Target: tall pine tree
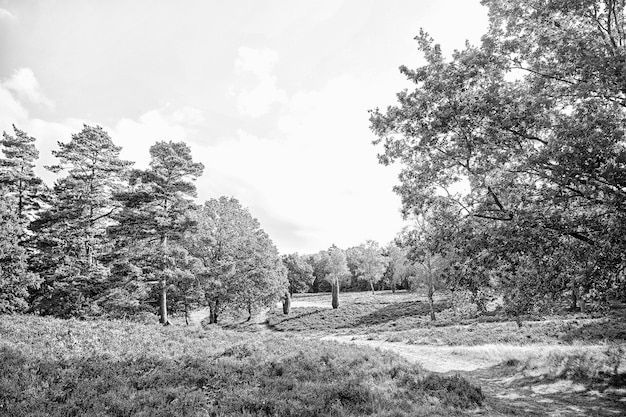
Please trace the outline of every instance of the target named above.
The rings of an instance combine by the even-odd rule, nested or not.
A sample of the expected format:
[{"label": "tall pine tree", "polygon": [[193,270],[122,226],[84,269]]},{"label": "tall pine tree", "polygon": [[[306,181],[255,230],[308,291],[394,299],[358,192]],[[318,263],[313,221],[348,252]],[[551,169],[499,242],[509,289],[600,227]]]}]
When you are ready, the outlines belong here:
[{"label": "tall pine tree", "polygon": [[46,168],[55,173],[67,174],[55,182],[52,195],[52,207],[44,212],[32,227],[37,234],[38,254],[36,266],[45,281],[36,300],[36,310],[43,314],[51,314],[63,317],[80,316],[99,313],[96,302],[101,295],[109,272],[100,259],[109,251],[106,229],[112,222],[112,217],[118,207],[112,199],[112,194],[123,186],[123,180],[131,163],[119,159],[121,147],[116,146],[106,132],[99,126],[93,127],[84,125],[83,131],[74,134],[68,143],[58,142],[59,149],[53,152],[60,163]]},{"label": "tall pine tree", "polygon": [[193,224],[188,213],[195,208],[192,198],[196,196],[196,188],[193,181],[202,174],[204,168],[202,164],[193,162],[189,146],[183,142],[158,142],[150,148],[151,161],[148,170],[133,170],[130,179],[130,190],[116,194],[116,199],[123,204],[124,208],[116,217],[119,223],[108,230],[116,240],[117,248],[116,252],[121,259],[125,259],[128,265],[134,267],[140,274],[127,276],[126,284],[138,288],[148,283],[158,284],[159,312],[161,323],[168,324],[167,294],[169,286],[182,277],[193,279],[192,275],[183,273],[193,264],[180,244],[184,234]]}]

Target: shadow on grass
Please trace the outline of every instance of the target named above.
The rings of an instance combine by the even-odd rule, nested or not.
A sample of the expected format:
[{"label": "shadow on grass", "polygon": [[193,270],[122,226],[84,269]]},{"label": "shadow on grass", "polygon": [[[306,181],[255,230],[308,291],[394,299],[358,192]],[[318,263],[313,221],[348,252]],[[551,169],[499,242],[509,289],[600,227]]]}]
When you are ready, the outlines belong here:
[{"label": "shadow on grass", "polygon": [[589,415],[598,416],[605,416],[626,415],[626,404],[623,400],[623,396],[610,389],[623,386],[623,374],[619,378],[609,377],[602,379],[571,380],[543,375],[537,376],[519,376],[519,370],[514,363],[511,367],[502,364],[474,371],[459,373],[473,383],[481,384],[487,397],[486,403],[487,409],[498,415],[544,416],[548,415],[573,416]]},{"label": "shadow on grass", "polygon": [[612,341],[617,342],[622,341],[626,341],[626,316],[623,314],[612,314],[609,318],[580,325],[574,322],[570,324],[563,334],[562,339],[567,342],[578,340],[591,342]]},{"label": "shadow on grass", "polygon": [[[379,309],[367,315],[361,317],[353,324],[356,326],[368,326],[381,324],[407,317],[425,316],[429,316],[430,310],[428,303],[416,301],[408,301],[406,302],[395,303]],[[449,308],[449,302],[441,301],[439,302],[435,302],[433,308],[436,314]]]},{"label": "shadow on grass", "polygon": [[[268,319],[267,326],[270,329],[275,331],[296,330],[307,330],[306,323],[312,322],[313,324],[317,321],[311,316],[323,314],[327,309],[318,309],[307,308],[303,309],[298,309],[296,314],[293,310],[290,314],[286,316],[281,314],[272,316]],[[290,324],[294,324],[294,326],[290,326]]]}]

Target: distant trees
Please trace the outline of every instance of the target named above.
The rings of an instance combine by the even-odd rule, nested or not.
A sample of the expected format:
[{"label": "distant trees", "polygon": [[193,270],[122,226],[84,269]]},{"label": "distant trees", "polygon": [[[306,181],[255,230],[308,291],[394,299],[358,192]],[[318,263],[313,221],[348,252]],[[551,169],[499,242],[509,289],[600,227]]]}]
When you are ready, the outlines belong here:
[{"label": "distant trees", "polygon": [[624,3],[599,1],[577,2],[538,2],[487,0],[491,24],[480,45],[455,52],[450,60],[425,32],[415,38],[427,64],[416,69],[400,68],[415,87],[398,94],[398,103],[384,111],[374,110],[371,115],[371,126],[382,146],[381,164],[399,163],[403,169],[396,190],[401,196],[405,216],[419,215],[434,210],[440,218],[433,220],[434,236],[446,244],[439,249],[454,254],[454,260],[447,269],[453,284],[470,289],[479,303],[482,295],[494,290],[503,294],[508,310],[515,314],[554,308],[555,304],[570,298],[572,305],[602,307],[608,297],[625,298],[626,242],[626,138],[623,127],[626,117],[626,102],[622,66],[626,38],[619,22],[624,22]]},{"label": "distant trees", "polygon": [[386,248],[386,254],[388,261],[388,266],[383,279],[387,282],[393,294],[402,282],[407,280],[412,274],[414,269],[407,257],[407,249],[399,247],[394,243],[390,243]]},{"label": "distant trees", "polygon": [[297,292],[303,292],[308,290],[315,280],[313,267],[308,263],[304,257],[294,252],[293,254],[283,255],[282,260],[284,265],[287,269],[287,278],[289,282],[289,293],[292,295]]},{"label": "distant trees", "polygon": [[356,275],[368,283],[373,294],[375,295],[374,284],[380,282],[388,266],[388,260],[383,254],[381,249],[377,242],[369,240],[354,249],[354,261],[356,268]]}]

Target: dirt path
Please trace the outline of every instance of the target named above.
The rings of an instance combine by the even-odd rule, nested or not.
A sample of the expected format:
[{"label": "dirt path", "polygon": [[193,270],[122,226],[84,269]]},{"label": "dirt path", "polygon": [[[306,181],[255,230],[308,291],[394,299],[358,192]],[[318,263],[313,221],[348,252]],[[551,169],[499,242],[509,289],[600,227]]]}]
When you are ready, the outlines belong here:
[{"label": "dirt path", "polygon": [[432,346],[370,340],[352,336],[326,336],[321,339],[372,347],[394,352],[414,363],[420,363],[426,370],[447,374],[459,374],[482,388],[487,398],[485,407],[477,415],[500,416],[619,416],[626,415],[626,391],[601,392],[587,388],[582,384],[568,380],[550,379],[537,373],[523,372],[512,366],[500,365],[506,360],[512,358],[524,358],[549,354],[556,351],[573,353],[585,350],[601,349],[601,346],[520,346],[498,345],[468,346]]}]

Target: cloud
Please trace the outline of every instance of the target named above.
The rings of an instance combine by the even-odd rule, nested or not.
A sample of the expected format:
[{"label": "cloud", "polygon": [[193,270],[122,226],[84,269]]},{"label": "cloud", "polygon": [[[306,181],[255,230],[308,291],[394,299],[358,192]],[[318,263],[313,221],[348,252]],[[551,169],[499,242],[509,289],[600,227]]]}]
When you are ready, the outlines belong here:
[{"label": "cloud", "polygon": [[1,8],[0,9],[0,19],[9,19],[13,20],[16,19],[16,16],[12,13],[5,9]]},{"label": "cloud", "polygon": [[13,73],[10,77],[2,82],[2,85],[16,94],[20,99],[30,101],[30,102],[52,108],[55,104],[41,92],[40,85],[33,72],[30,68],[20,68]]},{"label": "cloud", "polygon": [[0,83],[0,128],[5,130],[9,129],[12,124],[17,123],[28,118],[28,112],[7,87]]},{"label": "cloud", "polygon": [[198,158],[206,167],[205,176],[197,182],[201,199],[226,195],[234,196],[255,215],[281,251],[310,253],[327,248],[334,243],[342,247],[357,245],[367,239],[374,239],[384,244],[392,239],[403,225],[399,212],[400,200],[392,191],[398,172],[394,167],[384,167],[378,164],[375,147],[370,144],[373,136],[369,129],[367,104],[385,102],[378,96],[387,94],[389,86],[362,88],[376,84],[372,80],[345,75],[334,78],[320,89],[300,91],[291,96],[279,109],[276,121],[276,130],[265,138],[242,129],[238,130],[235,137],[221,140],[202,148]]},{"label": "cloud", "polygon": [[241,114],[255,118],[259,117],[269,112],[273,104],[287,102],[287,96],[285,91],[277,87],[277,79],[273,74],[273,70],[279,59],[277,53],[270,49],[256,49],[245,47],[240,47],[238,51],[238,56],[235,62],[235,70],[239,77],[241,84],[245,84],[245,78],[251,76],[253,81],[244,87],[237,87],[233,89],[237,98],[237,102],[238,108]]},{"label": "cloud", "polygon": [[180,109],[170,110],[166,108],[147,111],[135,120],[128,118],[122,119],[108,130],[113,141],[122,147],[121,158],[136,162],[136,167],[141,168],[147,167],[149,162],[149,149],[156,141],[183,141],[190,142],[196,131],[196,127],[204,121],[202,110],[187,106]]}]

